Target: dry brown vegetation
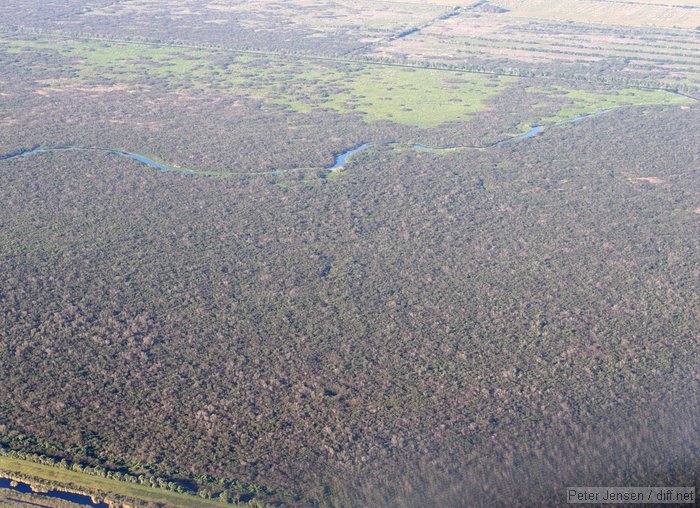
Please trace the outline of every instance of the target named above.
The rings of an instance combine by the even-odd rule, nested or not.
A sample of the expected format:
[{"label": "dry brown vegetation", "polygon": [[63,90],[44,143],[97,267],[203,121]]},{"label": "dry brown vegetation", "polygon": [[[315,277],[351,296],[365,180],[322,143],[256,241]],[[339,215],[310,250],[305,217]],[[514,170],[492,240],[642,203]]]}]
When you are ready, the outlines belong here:
[{"label": "dry brown vegetation", "polygon": [[568,21],[609,25],[621,25],[668,28],[694,29],[700,25],[700,9],[697,3],[682,6],[674,5],[645,4],[636,2],[589,0],[561,0],[554,2],[543,0],[493,0],[493,4],[508,10],[506,15],[545,20]]}]

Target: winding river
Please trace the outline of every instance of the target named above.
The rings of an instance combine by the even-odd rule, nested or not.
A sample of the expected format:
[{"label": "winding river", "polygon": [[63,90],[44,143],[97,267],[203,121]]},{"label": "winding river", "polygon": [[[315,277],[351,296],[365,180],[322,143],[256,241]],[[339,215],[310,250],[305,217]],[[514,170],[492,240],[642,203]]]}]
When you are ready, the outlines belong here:
[{"label": "winding river", "polygon": [[186,174],[194,174],[195,170],[173,167],[157,162],[145,156],[124,151],[106,148],[96,147],[83,147],[73,146],[51,147],[43,147],[37,146],[30,149],[20,151],[2,156],[0,156],[0,161],[4,160],[8,160],[20,157],[25,157],[37,154],[66,151],[97,151],[106,152],[125,157],[141,162],[149,166],[159,170],[175,172]]},{"label": "winding river", "polygon": [[[46,147],[36,146],[30,149],[25,149],[0,156],[0,161],[46,153],[65,151],[101,151],[132,159],[158,170],[190,175],[202,173],[194,170],[172,166],[161,163],[142,155],[121,150],[98,147],[65,146],[55,147]],[[451,151],[465,149],[486,149],[516,141],[534,137],[544,130],[545,126],[535,125],[528,132],[506,138],[484,146],[470,146],[436,147],[420,144],[411,144],[412,148],[425,151]],[[322,168],[328,172],[340,169],[347,163],[349,158],[356,153],[367,149],[374,145],[368,143],[364,143],[337,155],[334,165]],[[587,118],[598,116],[613,110],[609,109],[593,113],[579,116],[549,125],[555,126],[582,121]],[[271,171],[267,174],[280,174],[296,170],[292,169]],[[240,173],[244,174],[265,174],[267,173]]]},{"label": "winding river", "polygon": [[[505,138],[487,145],[481,146],[465,146],[443,147],[434,147],[421,144],[413,144],[411,148],[427,151],[452,151],[462,149],[484,149],[491,148],[508,143],[533,137],[537,135],[545,129],[544,125],[534,125],[528,132],[521,134]],[[588,118],[599,116],[613,110],[608,109],[589,114],[581,115],[573,118],[557,122],[549,125],[552,127],[578,122]]]},{"label": "winding river", "polygon": [[372,146],[370,143],[365,143],[361,145],[342,153],[337,155],[335,165],[325,168],[326,171],[332,171],[336,170],[340,168],[345,164],[349,157],[358,152],[366,149]]},{"label": "winding river", "polygon": [[[165,165],[147,157],[142,155],[115,149],[96,147],[62,146],[63,147],[42,147],[38,146],[30,149],[21,150],[16,152],[0,156],[0,161],[2,161],[39,154],[66,151],[98,151],[107,152],[112,154],[129,158],[138,161],[158,170],[174,172],[183,174],[194,175],[196,171],[189,169]],[[336,156],[336,162],[331,166],[324,168],[325,171],[333,171],[343,167],[351,156],[356,153],[373,146],[369,143],[365,143],[354,148],[341,153]],[[271,171],[270,174],[278,174],[286,172],[286,170]]]},{"label": "winding river", "polygon": [[100,508],[109,508],[108,504],[101,502],[95,503],[90,496],[82,494],[78,494],[56,490],[49,490],[46,492],[35,492],[30,485],[24,482],[14,481],[4,478],[0,478],[0,489],[7,489],[20,493],[33,494],[39,496],[63,500],[82,505]]}]

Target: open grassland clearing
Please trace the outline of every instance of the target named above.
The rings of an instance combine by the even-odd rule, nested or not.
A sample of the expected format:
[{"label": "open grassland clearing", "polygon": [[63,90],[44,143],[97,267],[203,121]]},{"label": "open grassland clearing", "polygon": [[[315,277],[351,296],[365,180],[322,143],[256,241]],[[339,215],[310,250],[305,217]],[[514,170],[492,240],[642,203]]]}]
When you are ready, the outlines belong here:
[{"label": "open grassland clearing", "polygon": [[[62,41],[59,50],[51,39],[21,40],[2,40],[5,51],[29,55],[39,52],[49,59],[57,51],[76,77],[64,80],[63,85],[77,81],[135,86],[165,83],[170,89],[197,90],[218,90],[245,96],[261,98],[300,111],[327,108],[343,113],[358,112],[368,121],[385,120],[422,127],[433,127],[445,122],[468,120],[471,113],[484,109],[486,102],[505,89],[515,78],[462,73],[457,74],[440,70],[317,60],[296,60],[292,58],[227,52],[216,50],[209,51],[176,47],[121,44],[91,41]],[[46,88],[58,87],[61,82],[51,82]]]},{"label": "open grassland clearing", "polygon": [[535,123],[543,125],[566,121],[579,116],[627,106],[660,105],[675,105],[688,104],[693,101],[685,97],[662,91],[633,89],[605,90],[570,89],[559,86],[551,86],[547,88],[530,87],[526,89],[529,94],[543,94],[551,100],[557,97],[562,101],[553,114],[546,114],[539,117]]},{"label": "open grassland clearing", "polygon": [[514,82],[516,78],[465,74],[456,75],[438,70],[380,67],[364,73],[352,82],[352,90],[337,95],[327,105],[339,111],[348,111],[357,109],[364,112],[367,120],[386,120],[427,128],[434,127],[448,121],[467,121],[471,114],[484,109],[488,100],[504,90],[507,85]]},{"label": "open grassland clearing", "polygon": [[[170,90],[188,92],[209,90],[262,100],[299,112],[329,109],[339,113],[356,113],[365,121],[391,121],[398,124],[428,128],[455,121],[469,121],[474,114],[494,107],[500,96],[530,83],[519,78],[434,69],[371,64],[355,61],[301,59],[290,56],[201,49],[175,46],[134,44],[89,40],[61,40],[59,44],[50,37],[29,39],[4,37],[0,42],[4,51],[34,60],[57,61],[65,77],[56,80],[36,82],[37,93],[46,94],[66,88],[91,86],[95,90],[112,90],[133,87],[162,86]],[[577,86],[567,98],[574,99],[574,103],[562,103],[561,110],[542,118],[532,117],[532,124],[550,120],[564,120],[570,117],[625,105],[648,104],[675,104],[687,100],[665,92],[628,89],[608,92],[593,91]],[[543,101],[557,104],[566,91],[545,85],[538,89]]]},{"label": "open grassland clearing", "polygon": [[469,120],[471,114],[485,109],[488,102],[514,82],[516,78],[463,73],[457,74],[440,70],[382,65],[368,65],[360,63],[306,62],[280,61],[274,58],[245,56],[229,67],[234,88],[254,96],[262,97],[298,111],[328,108],[341,113],[359,113],[365,121],[379,121],[388,120],[396,123],[426,128],[434,127],[446,122]]},{"label": "open grassland clearing", "polygon": [[634,26],[693,29],[700,25],[700,10],[685,8],[681,6],[670,6],[653,4],[641,5],[637,3],[610,2],[595,0],[560,0],[553,2],[546,0],[495,0],[490,3],[509,11],[505,15],[510,16],[549,20]]},{"label": "open grassland clearing", "polygon": [[92,495],[104,496],[108,499],[119,498],[126,498],[149,503],[156,503],[175,507],[214,506],[218,507],[222,506],[222,502],[174,492],[170,492],[141,485],[95,476],[6,456],[0,455],[0,475],[4,474],[9,477],[18,476],[24,478],[58,484],[65,488],[72,489]]}]

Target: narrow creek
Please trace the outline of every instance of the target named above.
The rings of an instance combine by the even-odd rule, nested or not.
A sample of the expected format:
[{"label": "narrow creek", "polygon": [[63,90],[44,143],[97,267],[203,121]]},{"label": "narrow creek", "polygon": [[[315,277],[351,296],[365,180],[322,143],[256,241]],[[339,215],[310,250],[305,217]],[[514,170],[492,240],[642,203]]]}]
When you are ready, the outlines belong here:
[{"label": "narrow creek", "polygon": [[159,170],[175,172],[186,174],[195,174],[193,170],[175,167],[166,165],[153,160],[145,156],[115,149],[96,147],[63,146],[59,147],[43,147],[37,146],[30,149],[22,150],[9,154],[0,157],[0,161],[13,159],[20,157],[25,157],[37,154],[66,151],[98,151],[105,152],[129,158],[143,163],[149,166]]},{"label": "narrow creek", "polygon": [[548,126],[540,125],[535,125],[527,132],[502,139],[487,145],[479,146],[465,146],[443,147],[436,147],[420,144],[413,144],[412,148],[425,151],[452,151],[460,149],[486,149],[491,148],[508,143],[520,140],[531,138],[537,135],[547,127],[552,127],[579,122],[585,119],[598,116],[612,111],[612,109],[608,109],[593,113],[577,116],[573,118],[553,123]]},{"label": "narrow creek", "polygon": [[[190,175],[197,174],[195,170],[166,165],[142,155],[116,149],[97,147],[63,146],[57,147],[46,147],[36,146],[30,149],[25,149],[0,156],[0,161],[4,161],[39,154],[66,151],[101,151],[132,159],[158,170]],[[534,137],[546,128],[542,125],[534,125],[528,132],[506,138],[484,146],[470,146],[436,147],[420,144],[409,145],[414,149],[426,151],[452,151],[462,149],[486,149],[516,141]],[[322,169],[329,172],[340,169],[347,163],[349,158],[356,153],[367,149],[374,145],[370,143],[364,143],[337,155],[334,164]],[[613,110],[609,109],[594,113],[575,117],[570,119],[551,124],[549,127],[578,122],[587,118],[598,116]],[[280,174],[289,172],[293,170],[282,170],[270,171],[269,174]],[[248,173],[252,174],[266,174],[264,173]]]},{"label": "narrow creek", "polygon": [[342,153],[337,155],[335,164],[331,166],[325,168],[326,171],[333,171],[342,167],[347,161],[349,157],[356,153],[371,147],[372,145],[368,143],[364,143],[354,148]]}]

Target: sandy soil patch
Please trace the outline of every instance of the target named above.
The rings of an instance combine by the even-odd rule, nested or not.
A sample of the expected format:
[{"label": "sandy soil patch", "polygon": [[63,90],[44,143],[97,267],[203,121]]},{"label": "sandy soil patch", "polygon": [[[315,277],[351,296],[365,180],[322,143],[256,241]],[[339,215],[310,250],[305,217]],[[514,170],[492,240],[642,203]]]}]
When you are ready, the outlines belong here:
[{"label": "sandy soil patch", "polygon": [[60,85],[58,86],[46,87],[35,90],[34,93],[44,96],[46,96],[57,93],[78,92],[93,94],[102,94],[112,92],[120,92],[129,90],[128,87],[121,85],[96,85],[92,86],[76,85]]},{"label": "sandy soil patch", "polygon": [[639,181],[649,183],[655,185],[659,185],[664,183],[665,182],[661,179],[657,177],[637,177],[632,179],[635,181]]}]

